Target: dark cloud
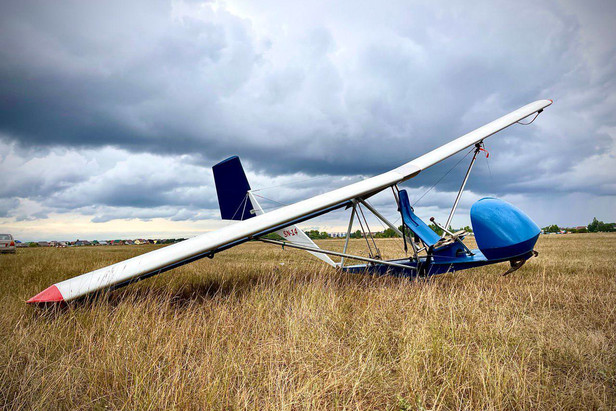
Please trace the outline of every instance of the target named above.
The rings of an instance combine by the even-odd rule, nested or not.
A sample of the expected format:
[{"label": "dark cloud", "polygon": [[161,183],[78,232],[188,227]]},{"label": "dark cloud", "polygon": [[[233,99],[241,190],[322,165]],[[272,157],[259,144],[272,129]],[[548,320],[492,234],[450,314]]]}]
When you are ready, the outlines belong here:
[{"label": "dark cloud", "polygon": [[[487,141],[490,159],[479,159],[468,187],[474,194],[548,196],[585,193],[591,198],[616,195],[616,176],[607,170],[615,165],[615,29],[606,16],[614,15],[615,4],[485,2],[481,4],[451,2],[448,6],[406,3],[364,4],[349,3],[293,5],[265,1],[260,8],[238,1],[227,4],[190,2],[15,2],[4,4],[0,19],[0,170],[17,169],[17,177],[0,187],[0,215],[18,218],[55,212],[93,213],[95,221],[126,218],[202,219],[215,214],[216,202],[210,170],[212,164],[230,155],[238,154],[261,185],[278,174],[290,181],[316,176],[337,176],[326,181],[280,190],[273,196],[286,203],[334,188],[343,176],[372,175],[395,167],[537,98],[553,98],[556,102],[530,126],[516,126]],[[406,185],[424,192],[455,165],[464,153],[411,179]],[[453,193],[461,181],[468,157],[443,179],[435,193]],[[17,199],[28,199],[42,206],[28,214],[10,214]],[[430,204],[444,208],[439,199]]]},{"label": "dark cloud", "polygon": [[5,199],[0,199],[0,217],[8,217],[10,212],[15,209],[19,205],[19,201],[17,199],[11,198],[3,198]]}]

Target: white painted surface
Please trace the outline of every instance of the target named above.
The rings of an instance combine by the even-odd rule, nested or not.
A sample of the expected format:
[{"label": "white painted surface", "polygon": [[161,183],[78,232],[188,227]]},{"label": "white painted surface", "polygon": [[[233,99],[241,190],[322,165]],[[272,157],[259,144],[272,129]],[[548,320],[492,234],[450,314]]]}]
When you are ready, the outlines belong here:
[{"label": "white painted surface", "polygon": [[523,107],[430,152],[393,170],[353,184],[255,217],[139,256],[69,279],[56,284],[65,301],[71,300],[95,291],[103,289],[163,268],[271,228],[293,221],[301,217],[336,205],[354,198],[370,194],[411,178],[423,170],[465,149],[528,116],[550,105],[552,100],[539,100]]}]

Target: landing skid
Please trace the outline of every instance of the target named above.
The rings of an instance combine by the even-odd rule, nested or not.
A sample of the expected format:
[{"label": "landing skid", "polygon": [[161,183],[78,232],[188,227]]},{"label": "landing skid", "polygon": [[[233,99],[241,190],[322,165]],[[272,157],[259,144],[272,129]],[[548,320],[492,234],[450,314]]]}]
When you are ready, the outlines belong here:
[{"label": "landing skid", "polygon": [[[502,274],[502,276],[506,276],[516,271],[521,268],[530,257],[529,258],[513,260],[510,260],[510,267],[507,271]],[[536,257],[539,253],[533,249],[531,257]]]}]

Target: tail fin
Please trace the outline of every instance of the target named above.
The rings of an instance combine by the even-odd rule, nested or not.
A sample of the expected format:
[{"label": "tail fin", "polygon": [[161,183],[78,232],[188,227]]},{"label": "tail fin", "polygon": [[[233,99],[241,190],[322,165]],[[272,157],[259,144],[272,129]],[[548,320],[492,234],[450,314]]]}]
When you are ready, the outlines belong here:
[{"label": "tail fin", "polygon": [[[213,171],[215,183],[222,219],[233,220],[243,220],[265,213],[252,192],[239,158],[237,156],[233,156],[213,166]],[[311,247],[317,249],[319,248],[303,231],[294,225],[275,231],[275,233],[282,237],[287,241]],[[336,264],[328,255],[312,251],[307,251],[311,254],[335,268]]]},{"label": "tail fin", "polygon": [[213,166],[213,171],[220,210],[222,219],[231,220],[245,220],[254,216],[252,212],[254,207],[248,195],[248,191],[251,189],[240,160],[237,156],[232,156],[224,160]]}]

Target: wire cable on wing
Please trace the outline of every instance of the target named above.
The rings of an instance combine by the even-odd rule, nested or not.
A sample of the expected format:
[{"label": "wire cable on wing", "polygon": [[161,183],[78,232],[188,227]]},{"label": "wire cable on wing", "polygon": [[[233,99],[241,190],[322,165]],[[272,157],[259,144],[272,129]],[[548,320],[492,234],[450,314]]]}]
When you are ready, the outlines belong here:
[{"label": "wire cable on wing", "polygon": [[251,190],[251,193],[256,197],[258,197],[267,201],[269,201],[277,204],[281,206],[286,206],[290,204],[280,202],[266,197],[261,195],[255,194],[255,191],[259,191],[257,190]]},{"label": "wire cable on wing", "polygon": [[471,153],[475,151],[475,147],[469,151],[462,157],[445,173],[421,196],[411,205],[415,208],[415,205],[419,203],[419,201],[423,198],[450,173],[454,169]]},{"label": "wire cable on wing", "polygon": [[517,124],[524,125],[529,125],[533,123],[535,121],[539,114],[541,114],[543,111],[543,109],[540,109],[540,110],[536,112],[534,118],[533,116],[532,120],[526,123],[521,122],[521,120],[516,122]]}]

